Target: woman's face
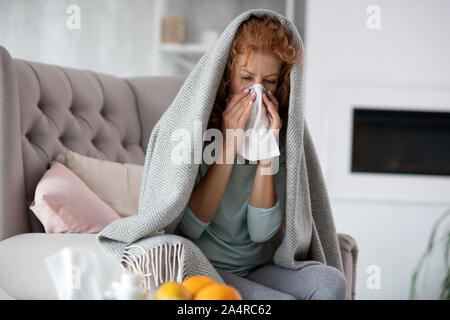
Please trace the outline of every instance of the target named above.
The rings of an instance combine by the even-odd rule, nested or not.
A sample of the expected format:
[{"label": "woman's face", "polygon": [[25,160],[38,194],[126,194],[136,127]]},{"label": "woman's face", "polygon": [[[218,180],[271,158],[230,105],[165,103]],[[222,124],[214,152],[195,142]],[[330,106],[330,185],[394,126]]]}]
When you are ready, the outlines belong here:
[{"label": "woman's face", "polygon": [[244,67],[245,59],[245,55],[238,55],[237,71],[236,69],[231,84],[231,95],[238,93],[251,86],[257,83],[262,84],[266,90],[271,90],[271,92],[275,94],[278,84],[279,75],[281,67],[281,63],[274,55],[269,52],[251,51],[251,52],[246,65]]}]

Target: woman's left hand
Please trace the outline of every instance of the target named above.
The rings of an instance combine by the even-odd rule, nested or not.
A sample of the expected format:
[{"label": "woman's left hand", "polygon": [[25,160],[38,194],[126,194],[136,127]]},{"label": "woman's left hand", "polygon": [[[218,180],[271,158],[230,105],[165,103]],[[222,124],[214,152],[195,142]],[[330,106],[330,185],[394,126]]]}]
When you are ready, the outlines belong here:
[{"label": "woman's left hand", "polygon": [[267,91],[267,94],[263,93],[263,101],[266,107],[267,113],[268,111],[269,123],[269,130],[271,130],[276,137],[277,137],[282,126],[282,121],[279,115],[278,108],[279,110],[279,104],[272,92]]}]

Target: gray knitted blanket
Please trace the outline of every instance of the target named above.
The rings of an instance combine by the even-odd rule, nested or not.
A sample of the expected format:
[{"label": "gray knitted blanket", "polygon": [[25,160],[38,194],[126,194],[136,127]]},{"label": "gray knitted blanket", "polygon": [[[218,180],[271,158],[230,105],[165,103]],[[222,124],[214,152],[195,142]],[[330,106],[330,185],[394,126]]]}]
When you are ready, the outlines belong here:
[{"label": "gray knitted blanket", "polygon": [[[153,128],[147,147],[139,200],[139,211],[137,215],[116,220],[102,230],[97,237],[97,244],[124,267],[142,275],[149,290],[166,281],[173,280],[181,282],[184,278],[198,274],[209,276],[220,283],[225,282],[198,246],[189,239],[173,233],[181,219],[190,198],[200,163],[176,163],[173,159],[173,148],[180,144],[171,140],[176,129],[186,130],[194,138],[184,145],[194,160],[194,145],[203,139],[203,133],[206,129],[234,36],[241,23],[252,15],[268,15],[281,23],[295,43],[303,48],[302,40],[294,24],[284,16],[268,9],[253,9],[242,13],[229,24],[217,41],[200,59],[185,81],[171,104]],[[326,188],[318,159],[305,120],[303,111],[303,72],[301,62],[293,66],[290,76],[291,85],[286,140],[286,167],[287,172],[286,193],[286,211],[279,232],[270,240],[273,250],[273,264],[290,269],[298,269],[313,264],[326,264],[344,271],[333,217]],[[202,124],[200,135],[193,125],[196,121]]]}]

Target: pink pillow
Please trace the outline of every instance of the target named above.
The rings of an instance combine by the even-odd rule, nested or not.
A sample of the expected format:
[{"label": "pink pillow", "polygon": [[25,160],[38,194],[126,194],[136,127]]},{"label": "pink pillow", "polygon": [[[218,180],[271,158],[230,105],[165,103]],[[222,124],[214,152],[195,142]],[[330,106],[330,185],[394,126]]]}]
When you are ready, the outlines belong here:
[{"label": "pink pillow", "polygon": [[31,203],[30,208],[42,223],[47,233],[97,233],[114,220],[121,218],[112,208],[103,201],[92,191],[87,186],[80,178],[69,169],[61,163],[55,162],[51,166],[45,173],[38,183],[36,188],[34,201]]}]

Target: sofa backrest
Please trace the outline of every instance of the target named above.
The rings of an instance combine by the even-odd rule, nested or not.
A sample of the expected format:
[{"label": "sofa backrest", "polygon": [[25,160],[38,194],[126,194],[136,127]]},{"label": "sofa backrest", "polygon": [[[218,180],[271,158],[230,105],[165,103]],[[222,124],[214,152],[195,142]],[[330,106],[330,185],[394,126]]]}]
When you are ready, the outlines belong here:
[{"label": "sofa backrest", "polygon": [[96,72],[16,59],[12,59],[7,50],[0,46],[0,240],[19,234],[29,232],[44,232],[43,226],[29,208],[34,196],[36,185],[57,154],[68,148],[73,151],[91,157],[123,163],[144,164],[147,145],[153,127],[170,104],[184,81],[185,77],[164,76],[121,78],[111,75]]}]

